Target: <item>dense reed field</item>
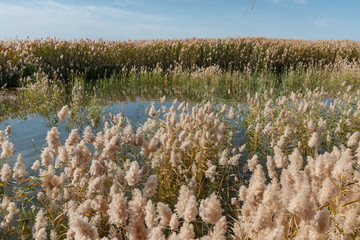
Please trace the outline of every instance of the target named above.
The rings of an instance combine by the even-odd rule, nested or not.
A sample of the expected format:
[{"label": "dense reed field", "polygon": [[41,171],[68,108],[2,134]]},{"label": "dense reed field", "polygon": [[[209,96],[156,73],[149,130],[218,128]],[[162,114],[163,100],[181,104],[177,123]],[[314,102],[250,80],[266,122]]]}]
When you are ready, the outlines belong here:
[{"label": "dense reed field", "polygon": [[[17,237],[43,239],[228,239],[357,239],[360,235],[360,187],[359,183],[360,149],[360,92],[347,85],[339,87],[335,100],[327,99],[328,93],[321,88],[303,93],[298,92],[276,97],[272,90],[262,94],[248,95],[245,105],[231,106],[208,102],[194,105],[174,102],[171,107],[147,108],[148,119],[139,126],[132,125],[123,114],[112,116],[105,121],[103,130],[94,133],[93,126],[87,126],[82,134],[74,128],[63,145],[60,141],[57,127],[51,128],[46,137],[47,145],[28,171],[20,155],[15,156],[15,147],[11,142],[11,126],[1,132],[1,220],[1,234],[3,238]],[[66,105],[58,113],[59,120],[66,121],[69,109]]]},{"label": "dense reed field", "polygon": [[[53,120],[62,104],[71,106],[75,118],[84,119],[84,112],[90,115],[87,119],[94,118],[105,105],[111,102],[129,98],[135,99],[140,96],[159,98],[164,95],[181,99],[197,101],[206,95],[208,100],[215,99],[238,101],[244,101],[247,94],[263,93],[267,90],[273,88],[276,95],[283,95],[295,91],[324,87],[326,91],[331,92],[344,82],[356,88],[360,86],[359,43],[354,41],[309,41],[259,38],[199,39],[139,41],[129,41],[77,40],[71,41],[47,38],[49,39],[0,41],[0,119],[41,115]],[[18,87],[11,92],[8,87]]]},{"label": "dense reed field", "polygon": [[[360,45],[353,41],[312,41],[254,38],[230,38],[226,39],[201,39],[134,41],[118,42],[98,40],[69,41],[54,39],[0,41],[0,121],[17,118],[45,117],[50,127],[46,137],[46,145],[39,150],[38,156],[26,161],[16,151],[17,143],[12,141],[11,126],[0,130],[0,238],[5,239],[152,239],[210,239],[266,240],[297,239],[360,239]],[[159,101],[159,105],[153,103],[146,110],[146,118],[132,123],[123,113],[115,114],[104,111],[104,107],[122,100],[134,101],[139,97]],[[65,123],[69,135],[65,141],[60,141],[60,123]],[[177,98],[172,105],[166,103],[166,97]]]},{"label": "dense reed field", "polygon": [[176,70],[193,72],[200,68],[217,67],[222,71],[259,72],[271,72],[277,74],[284,74],[291,70],[301,69],[305,71],[312,68],[325,69],[333,69],[341,66],[354,64],[358,66],[360,51],[360,46],[358,42],[348,40],[340,41],[313,41],[255,38],[202,39],[168,40],[134,41],[104,41],[80,40],[71,41],[50,39],[0,41],[0,85],[7,83],[10,86],[19,86],[19,78],[25,78],[39,72],[43,72],[48,75],[50,79],[58,78],[68,80],[73,74],[82,74],[88,79],[96,79],[115,74],[127,74],[130,70],[145,71],[151,72],[161,68],[165,72]]},{"label": "dense reed field", "polygon": [[25,118],[39,116],[46,117],[50,123],[57,121],[56,114],[64,104],[72,108],[70,122],[77,124],[89,123],[89,120],[99,118],[106,105],[126,100],[134,101],[138,98],[149,99],[158,99],[165,95],[173,99],[176,98],[193,102],[205,100],[215,100],[219,103],[243,103],[249,94],[263,93],[272,88],[274,96],[286,95],[293,91],[299,91],[303,93],[309,89],[313,90],[322,86],[328,93],[327,97],[332,98],[341,84],[351,85],[355,88],[360,88],[360,68],[355,64],[350,65],[338,65],[335,69],[317,68],[290,70],[284,74],[278,75],[269,71],[253,72],[247,71],[243,72],[239,71],[230,72],[221,70],[218,66],[194,69],[192,72],[179,69],[168,71],[158,68],[152,71],[131,69],[127,74],[118,74],[90,81],[78,74],[64,83],[64,78],[51,79],[46,73],[38,73],[26,78],[20,78],[18,81],[21,87],[15,89],[4,87],[0,88],[0,120],[5,120],[9,118]]}]

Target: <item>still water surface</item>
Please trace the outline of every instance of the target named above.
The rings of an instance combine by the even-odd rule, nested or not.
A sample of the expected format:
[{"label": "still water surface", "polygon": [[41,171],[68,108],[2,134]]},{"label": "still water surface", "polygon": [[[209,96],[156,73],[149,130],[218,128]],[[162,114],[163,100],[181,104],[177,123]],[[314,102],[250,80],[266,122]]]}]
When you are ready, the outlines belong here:
[{"label": "still water surface", "polygon": [[[45,117],[33,117],[25,120],[21,119],[9,119],[0,123],[0,130],[4,131],[9,124],[11,127],[11,132],[9,141],[14,144],[16,151],[15,156],[10,158],[9,163],[13,165],[18,154],[22,154],[23,159],[27,166],[27,168],[31,167],[32,163],[38,158],[41,153],[42,148],[46,146],[46,141],[45,139],[48,131],[53,127]],[[122,112],[131,122],[132,126],[135,126],[140,123],[144,122],[147,118],[145,111],[150,106],[153,101],[146,99],[138,99],[134,102],[125,101],[106,106],[104,115],[106,116],[111,112],[115,115]],[[58,127],[59,128],[61,144],[64,144],[70,130],[66,128],[66,121],[62,121]],[[158,99],[154,101],[156,109],[160,109],[161,105]],[[170,106],[172,101],[168,101],[163,105]],[[79,135],[82,135],[83,128],[79,130]]]}]

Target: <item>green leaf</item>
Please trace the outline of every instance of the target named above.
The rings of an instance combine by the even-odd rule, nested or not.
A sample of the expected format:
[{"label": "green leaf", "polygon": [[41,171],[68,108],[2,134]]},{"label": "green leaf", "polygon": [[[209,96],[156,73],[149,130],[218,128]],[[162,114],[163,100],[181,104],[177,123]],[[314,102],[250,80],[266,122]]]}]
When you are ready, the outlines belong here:
[{"label": "green leaf", "polygon": [[35,143],[34,139],[32,137],[32,142],[37,153],[39,156],[39,152]]},{"label": "green leaf", "polygon": [[356,182],[352,182],[347,184],[345,185],[348,186],[356,184]]},{"label": "green leaf", "polygon": [[342,207],[355,203],[360,201],[360,197],[359,199],[346,203],[343,205],[342,206]]}]

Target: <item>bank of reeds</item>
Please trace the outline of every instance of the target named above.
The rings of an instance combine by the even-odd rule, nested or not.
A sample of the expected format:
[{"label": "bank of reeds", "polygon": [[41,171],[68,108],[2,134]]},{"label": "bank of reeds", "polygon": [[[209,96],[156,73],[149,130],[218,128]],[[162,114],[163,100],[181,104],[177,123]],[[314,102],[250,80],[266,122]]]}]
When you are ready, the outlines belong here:
[{"label": "bank of reeds", "polygon": [[152,71],[144,70],[138,71],[134,68],[125,74],[115,74],[109,77],[97,79],[93,81],[87,81],[83,75],[75,75],[65,83],[63,79],[57,78],[53,79],[44,73],[37,73],[19,80],[20,87],[16,89],[0,88],[0,120],[11,118],[35,116],[43,116],[52,121],[57,121],[54,117],[61,106],[68,105],[72,108],[71,118],[75,124],[87,123],[93,118],[100,117],[105,106],[111,104],[126,100],[134,101],[138,98],[149,99],[159,99],[162,95],[189,101],[216,100],[220,102],[246,102],[248,94],[263,93],[272,89],[275,96],[286,95],[293,91],[304,93],[309,89],[314,90],[321,87],[327,92],[329,98],[334,98],[341,84],[351,85],[355,88],[360,88],[360,69],[355,64],[330,69],[308,68],[309,69],[299,68],[280,75],[268,71],[258,72],[224,71],[218,66],[194,69],[192,72],[177,68],[167,71],[161,68],[156,68]]},{"label": "bank of reeds", "polygon": [[83,74],[87,80],[108,77],[114,74],[127,74],[133,69],[140,71],[144,70],[151,72],[159,67],[166,72],[176,69],[191,73],[200,68],[206,68],[216,66],[223,71],[231,73],[235,71],[256,73],[269,72],[279,75],[302,68],[305,72],[309,69],[335,69],[340,66],[353,65],[358,65],[360,46],[358,42],[348,40],[338,41],[312,41],[258,38],[197,39],[168,40],[134,41],[69,40],[51,39],[32,39],[0,41],[0,85],[19,86],[19,78],[25,78],[39,72],[44,72],[51,79],[58,78],[67,81],[75,74]]},{"label": "bank of reeds", "polygon": [[[358,121],[360,110],[360,92],[344,84],[331,100],[327,98],[328,93],[323,89],[294,92],[288,95],[276,96],[273,91],[248,96],[246,105],[232,106],[206,102],[192,106],[184,102],[157,109],[153,105],[147,110],[148,118],[145,123],[135,128],[122,114],[112,116],[105,122],[103,131],[95,132],[92,126],[87,126],[82,134],[74,128],[64,144],[60,142],[58,129],[54,127],[46,134],[47,146],[41,150],[41,155],[28,171],[20,155],[15,155],[15,148],[11,141],[11,128],[2,131],[0,136],[1,152],[1,236],[5,238],[18,237],[40,239],[258,239],[356,239],[360,237],[360,187],[359,183],[360,149],[360,125]],[[66,105],[58,114],[59,119],[66,120],[69,109]]]}]

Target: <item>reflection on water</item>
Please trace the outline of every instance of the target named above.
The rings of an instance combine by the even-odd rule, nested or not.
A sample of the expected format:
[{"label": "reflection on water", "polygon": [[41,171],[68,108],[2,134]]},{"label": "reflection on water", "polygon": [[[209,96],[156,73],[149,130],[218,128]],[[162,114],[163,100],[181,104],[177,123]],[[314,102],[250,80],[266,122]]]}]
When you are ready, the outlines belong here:
[{"label": "reflection on water", "polygon": [[[14,159],[15,160],[17,155],[21,153],[28,169],[31,165],[41,153],[41,149],[45,146],[46,142],[45,139],[48,131],[55,125],[50,123],[46,117],[33,117],[25,120],[21,119],[9,119],[3,122],[0,122],[0,130],[5,130],[7,125],[11,125],[11,132],[9,141],[15,145],[16,153]],[[145,121],[147,117],[145,109],[149,107],[153,101],[142,99],[138,99],[134,102],[121,102],[111,105],[106,106],[104,115],[107,116],[110,112],[115,115],[121,112],[131,121],[132,126],[134,126]],[[64,144],[69,132],[66,126],[66,122],[62,121],[58,126],[60,134],[61,143]],[[160,109],[161,103],[158,101],[154,101],[156,109]],[[85,126],[78,130],[81,136]],[[164,104],[168,106],[173,103],[169,101]],[[10,164],[16,162],[10,160]],[[102,124],[98,125],[102,127]],[[99,128],[94,130],[100,130]]]}]

